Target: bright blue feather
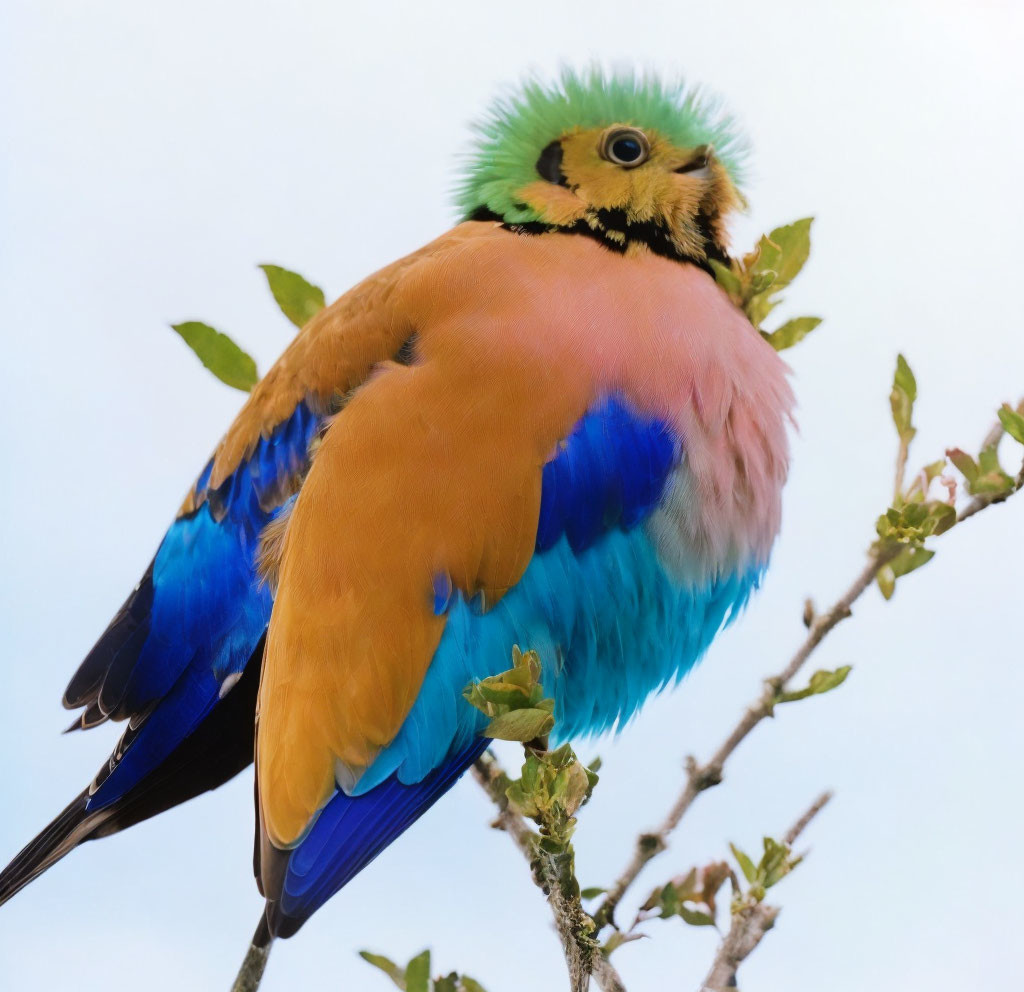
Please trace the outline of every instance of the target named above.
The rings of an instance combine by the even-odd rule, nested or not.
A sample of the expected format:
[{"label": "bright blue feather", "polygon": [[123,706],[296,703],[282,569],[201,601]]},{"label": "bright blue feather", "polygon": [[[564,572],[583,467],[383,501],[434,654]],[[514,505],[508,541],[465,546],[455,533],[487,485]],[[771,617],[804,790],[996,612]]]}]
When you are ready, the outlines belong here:
[{"label": "bright blue feather", "polygon": [[364,795],[352,798],[338,791],[323,810],[301,845],[290,858],[281,896],[281,909],[286,915],[299,920],[307,918],[360,871],[447,791],[488,745],[488,740],[478,737],[465,748],[452,754],[418,783],[406,785],[392,776]]},{"label": "bright blue feather", "polygon": [[[154,594],[146,637],[127,683],[124,700],[133,713],[157,702],[117,764],[88,802],[90,809],[100,808],[124,795],[162,762],[199,724],[217,702],[223,680],[243,670],[268,623],[273,599],[256,575],[255,558],[261,531],[280,511],[281,497],[308,463],[308,445],[320,421],[304,403],[267,438],[260,439],[250,457],[192,513],[177,519],[167,532],[154,561],[152,576]],[[209,478],[212,462],[201,475],[196,490],[202,490]]]},{"label": "bright blue feather", "polygon": [[563,739],[600,732],[630,720],[648,695],[681,678],[698,660],[722,626],[735,616],[759,581],[763,568],[754,566],[742,573],[722,575],[696,588],[679,584],[665,571],[644,528],[628,531],[612,530],[586,551],[576,554],[565,537],[550,551],[535,556],[523,578],[490,612],[480,615],[461,595],[453,598],[444,634],[411,712],[397,735],[360,780],[357,791],[366,791],[395,771],[403,782],[415,782],[435,768],[450,750],[463,748],[484,726],[483,716],[463,702],[460,691],[471,681],[508,669],[512,644],[539,652],[545,689],[555,699],[556,737]]},{"label": "bright blue feather", "polygon": [[671,468],[678,458],[680,449],[667,424],[658,419],[637,417],[619,397],[610,397],[598,404],[580,420],[558,455],[544,466],[536,546],[539,552],[548,551],[564,533],[574,551],[584,550],[612,526],[619,525],[627,529],[645,517],[658,501]]}]

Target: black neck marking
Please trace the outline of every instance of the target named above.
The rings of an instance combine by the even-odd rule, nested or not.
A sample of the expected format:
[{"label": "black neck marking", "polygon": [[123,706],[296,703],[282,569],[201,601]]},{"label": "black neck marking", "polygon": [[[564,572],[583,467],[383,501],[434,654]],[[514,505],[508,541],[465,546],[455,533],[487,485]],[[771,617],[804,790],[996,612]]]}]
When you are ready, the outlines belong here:
[{"label": "black neck marking", "polygon": [[631,243],[642,243],[656,254],[676,261],[692,263],[713,276],[711,259],[727,266],[730,262],[729,256],[714,238],[712,218],[702,211],[697,215],[696,222],[704,241],[706,258],[699,258],[680,251],[673,242],[666,226],[651,221],[630,222],[622,209],[600,209],[595,214],[597,223],[593,225],[582,219],[569,226],[560,226],[537,221],[514,223],[506,222],[502,216],[482,205],[465,219],[472,221],[488,221],[500,223],[504,229],[520,235],[536,235],[553,232],[576,234],[589,237],[615,253],[624,254]]}]

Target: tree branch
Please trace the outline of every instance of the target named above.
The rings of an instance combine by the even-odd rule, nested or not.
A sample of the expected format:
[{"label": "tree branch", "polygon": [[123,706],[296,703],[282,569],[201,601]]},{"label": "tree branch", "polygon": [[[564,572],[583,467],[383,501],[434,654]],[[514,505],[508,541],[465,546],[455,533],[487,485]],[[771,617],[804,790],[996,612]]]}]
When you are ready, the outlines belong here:
[{"label": "tree branch", "polygon": [[[701,992],[729,992],[736,989],[736,977],[739,966],[757,947],[765,935],[775,925],[780,909],[763,902],[747,900],[733,909],[730,928],[720,945],[711,968],[701,987]],[[791,847],[813,819],[832,798],[832,792],[824,792],[790,829],[785,836],[785,843]]]},{"label": "tree branch", "polygon": [[735,989],[735,977],[740,964],[755,950],[764,936],[774,925],[780,909],[765,903],[756,903],[743,907],[733,914],[730,929],[720,945],[713,964],[701,987],[701,992],[728,992]]},{"label": "tree branch", "polygon": [[265,917],[261,913],[261,918],[234,982],[231,988],[231,992],[257,992],[263,977],[272,944],[272,940],[266,927]]},{"label": "tree branch", "polygon": [[593,938],[594,924],[582,908],[578,893],[568,889],[551,857],[542,850],[539,836],[509,802],[506,793],[510,780],[493,756],[488,751],[474,763],[472,770],[475,778],[499,809],[493,825],[507,833],[530,864],[535,882],[547,896],[568,968],[571,992],[586,992],[592,973],[602,992],[625,992],[625,987],[615,968],[599,951]]}]

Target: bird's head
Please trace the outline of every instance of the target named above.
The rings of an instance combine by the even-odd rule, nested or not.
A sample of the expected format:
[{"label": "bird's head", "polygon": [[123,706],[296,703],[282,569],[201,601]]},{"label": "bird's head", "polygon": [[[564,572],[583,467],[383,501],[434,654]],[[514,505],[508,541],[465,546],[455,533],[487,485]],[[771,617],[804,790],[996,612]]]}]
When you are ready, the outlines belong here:
[{"label": "bird's head", "polygon": [[608,75],[597,69],[581,74],[565,71],[554,85],[530,81],[519,92],[499,99],[476,128],[478,138],[457,196],[467,219],[494,219],[525,233],[556,229],[591,235],[619,252],[649,251],[706,266],[709,259],[725,260],[727,247],[726,218],[745,203],[738,187],[744,145],[731,119],[718,111],[716,105],[681,84],[666,84],[653,77],[628,74]]}]

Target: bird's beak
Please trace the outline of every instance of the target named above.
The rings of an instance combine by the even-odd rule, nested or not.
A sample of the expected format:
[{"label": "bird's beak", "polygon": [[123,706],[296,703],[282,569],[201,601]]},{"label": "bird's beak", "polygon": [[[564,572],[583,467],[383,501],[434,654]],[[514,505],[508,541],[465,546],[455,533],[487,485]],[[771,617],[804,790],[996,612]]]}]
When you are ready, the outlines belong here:
[{"label": "bird's beak", "polygon": [[714,154],[714,149],[712,145],[704,145],[695,149],[692,155],[685,163],[673,171],[678,174],[685,174],[697,179],[707,179],[711,176],[710,164]]}]

